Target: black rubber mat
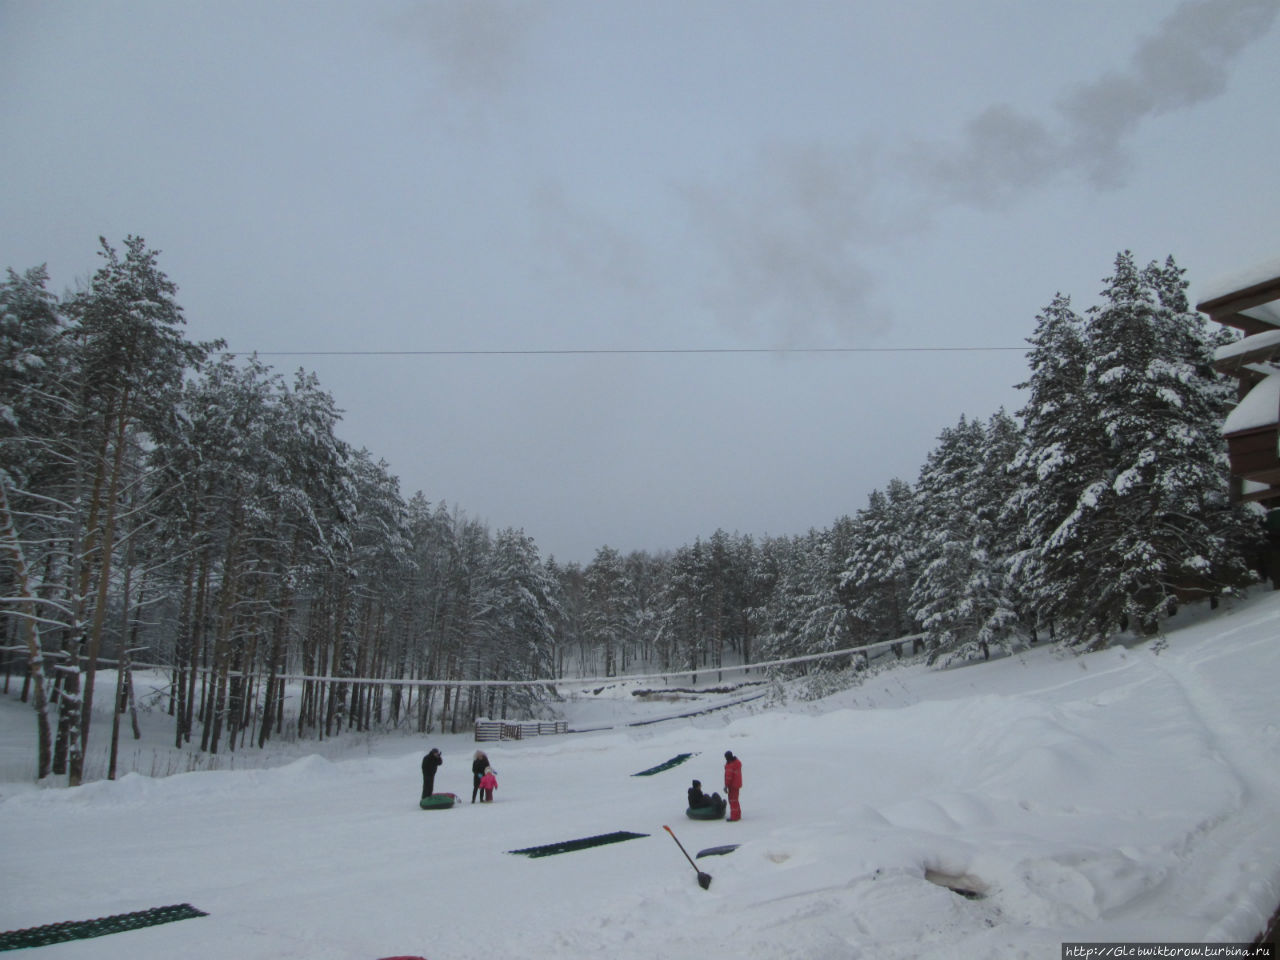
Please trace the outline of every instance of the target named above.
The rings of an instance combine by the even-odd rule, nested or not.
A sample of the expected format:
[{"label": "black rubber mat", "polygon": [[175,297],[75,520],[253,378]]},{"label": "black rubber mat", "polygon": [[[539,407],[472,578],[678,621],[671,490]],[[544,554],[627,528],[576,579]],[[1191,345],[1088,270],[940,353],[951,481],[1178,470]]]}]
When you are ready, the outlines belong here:
[{"label": "black rubber mat", "polygon": [[649,836],[648,834],[619,831],[569,841],[516,850],[508,851],[509,853],[523,855],[533,858],[570,852],[622,841]]},{"label": "black rubber mat", "polygon": [[672,768],[684,762],[695,754],[689,753],[682,753],[668,760],[661,764],[631,775],[634,776],[650,776]]},{"label": "black rubber mat", "polygon": [[89,920],[64,922],[4,933],[0,933],[0,950],[10,950],[48,945],[67,941],[92,938],[165,923],[208,915],[188,904],[179,904]]}]

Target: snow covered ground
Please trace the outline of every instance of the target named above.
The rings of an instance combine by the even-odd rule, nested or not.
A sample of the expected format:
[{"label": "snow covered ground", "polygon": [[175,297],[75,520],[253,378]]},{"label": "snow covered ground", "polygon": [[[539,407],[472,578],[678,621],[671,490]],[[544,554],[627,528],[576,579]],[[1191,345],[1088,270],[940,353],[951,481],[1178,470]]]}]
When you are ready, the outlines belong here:
[{"label": "snow covered ground", "polygon": [[[816,704],[767,709],[762,700],[695,719],[485,745],[499,777],[495,804],[420,811],[420,757],[430,745],[445,752],[436,790],[469,794],[472,739],[461,736],[340,740],[275,768],[222,770],[153,778],[135,774],[73,790],[38,788],[16,777],[0,786],[0,931],[187,902],[210,916],[38,949],[32,957],[363,960],[410,953],[436,960],[471,958],[872,958],[1057,956],[1062,941],[1240,941],[1254,938],[1280,899],[1280,593],[1260,592],[1213,614],[1185,611],[1160,652],[1147,644],[1076,658],[1043,647],[1002,660],[940,672],[916,666],[878,671],[861,686]],[[725,748],[743,760],[742,822],[693,822],[682,815],[691,776],[718,790]],[[684,710],[688,703],[637,704],[621,685],[569,706],[570,722],[583,727]],[[11,696],[0,703],[0,756],[29,752],[35,733],[29,709]],[[507,851],[616,831],[648,834],[639,839],[533,860]],[[697,861],[714,879],[706,891],[663,827],[669,824],[690,852],[739,842],[736,852]],[[654,777],[631,776],[686,751],[694,758]],[[985,894],[969,899],[931,881],[942,875]]]}]

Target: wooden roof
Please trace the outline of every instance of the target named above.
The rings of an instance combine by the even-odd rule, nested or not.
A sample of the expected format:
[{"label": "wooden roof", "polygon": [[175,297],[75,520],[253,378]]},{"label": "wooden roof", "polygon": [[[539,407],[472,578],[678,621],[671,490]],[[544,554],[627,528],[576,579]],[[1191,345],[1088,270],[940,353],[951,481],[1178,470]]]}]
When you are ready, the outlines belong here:
[{"label": "wooden roof", "polygon": [[[1198,303],[1197,308],[1215,322],[1238,329],[1248,338],[1280,330],[1280,270],[1272,270],[1253,278],[1234,289],[1219,293]],[[1246,500],[1256,500],[1272,507],[1280,506],[1280,404],[1277,404],[1275,423],[1227,436],[1232,473],[1256,488],[1243,493],[1237,480],[1237,495]],[[1240,384],[1242,398],[1262,380],[1280,376],[1280,347],[1273,337],[1257,337],[1256,341],[1222,352],[1215,366],[1220,372],[1236,377]]]},{"label": "wooden roof", "polygon": [[[1280,273],[1273,277],[1201,302],[1195,307],[1216,322],[1239,329],[1247,336],[1278,328],[1280,324],[1245,312],[1280,301]],[[1267,313],[1274,313],[1280,319],[1280,313],[1269,309]]]}]

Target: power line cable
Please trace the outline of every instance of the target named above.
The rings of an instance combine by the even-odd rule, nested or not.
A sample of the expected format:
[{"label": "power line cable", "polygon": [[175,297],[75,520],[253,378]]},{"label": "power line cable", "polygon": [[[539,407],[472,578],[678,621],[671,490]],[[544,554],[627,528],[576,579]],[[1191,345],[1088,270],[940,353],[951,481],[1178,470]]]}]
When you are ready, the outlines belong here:
[{"label": "power line cable", "polygon": [[1028,351],[1026,346],[933,346],[929,347],[792,347],[770,348],[580,348],[526,349],[322,350],[240,351],[222,351],[223,356],[234,357],[252,355],[263,357],[307,357],[330,356],[340,357],[441,356],[571,356],[609,355],[794,354],[920,353],[931,352],[979,352]]}]

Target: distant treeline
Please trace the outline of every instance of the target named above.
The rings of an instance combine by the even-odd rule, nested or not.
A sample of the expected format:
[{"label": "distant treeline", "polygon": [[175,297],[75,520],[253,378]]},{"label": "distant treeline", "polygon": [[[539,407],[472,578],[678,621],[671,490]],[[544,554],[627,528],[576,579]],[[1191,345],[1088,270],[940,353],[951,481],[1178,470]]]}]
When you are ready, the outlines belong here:
[{"label": "distant treeline", "polygon": [[[123,661],[112,696],[120,713],[130,701],[129,660],[169,664],[174,743],[211,752],[264,744],[273,736],[329,737],[378,727],[461,730],[478,717],[531,717],[556,694],[547,687],[351,683],[350,678],[473,681],[618,674],[642,668],[713,670],[721,664],[805,655],[924,632],[933,660],[982,655],[1021,640],[1051,640],[1077,647],[1101,646],[1126,627],[1150,636],[1181,602],[1218,597],[1253,582],[1259,511],[1231,503],[1220,426],[1234,395],[1209,366],[1216,336],[1187,304],[1183,272],[1171,261],[1139,268],[1129,253],[1118,255],[1099,304],[1081,315],[1060,295],[1039,315],[1029,341],[1027,403],[1017,416],[966,417],[944,431],[913,484],[896,478],[826,529],[762,540],[721,531],[658,555],[601,547],[586,566],[543,559],[533,541],[517,528],[496,531],[418,492],[406,500],[386,463],[339,440],[335,400],[305,371],[289,381],[255,358],[234,360],[216,343],[189,342],[173,285],[141,238],[128,237],[121,252],[102,240],[102,265],[86,288],[59,298],[48,291],[45,268],[9,273],[0,291],[0,544],[4,640],[22,672],[22,696],[36,708],[37,775],[63,774],[80,783],[99,666]],[[850,667],[820,661],[804,667],[816,694],[844,681]],[[284,673],[316,677],[286,707]]]}]

